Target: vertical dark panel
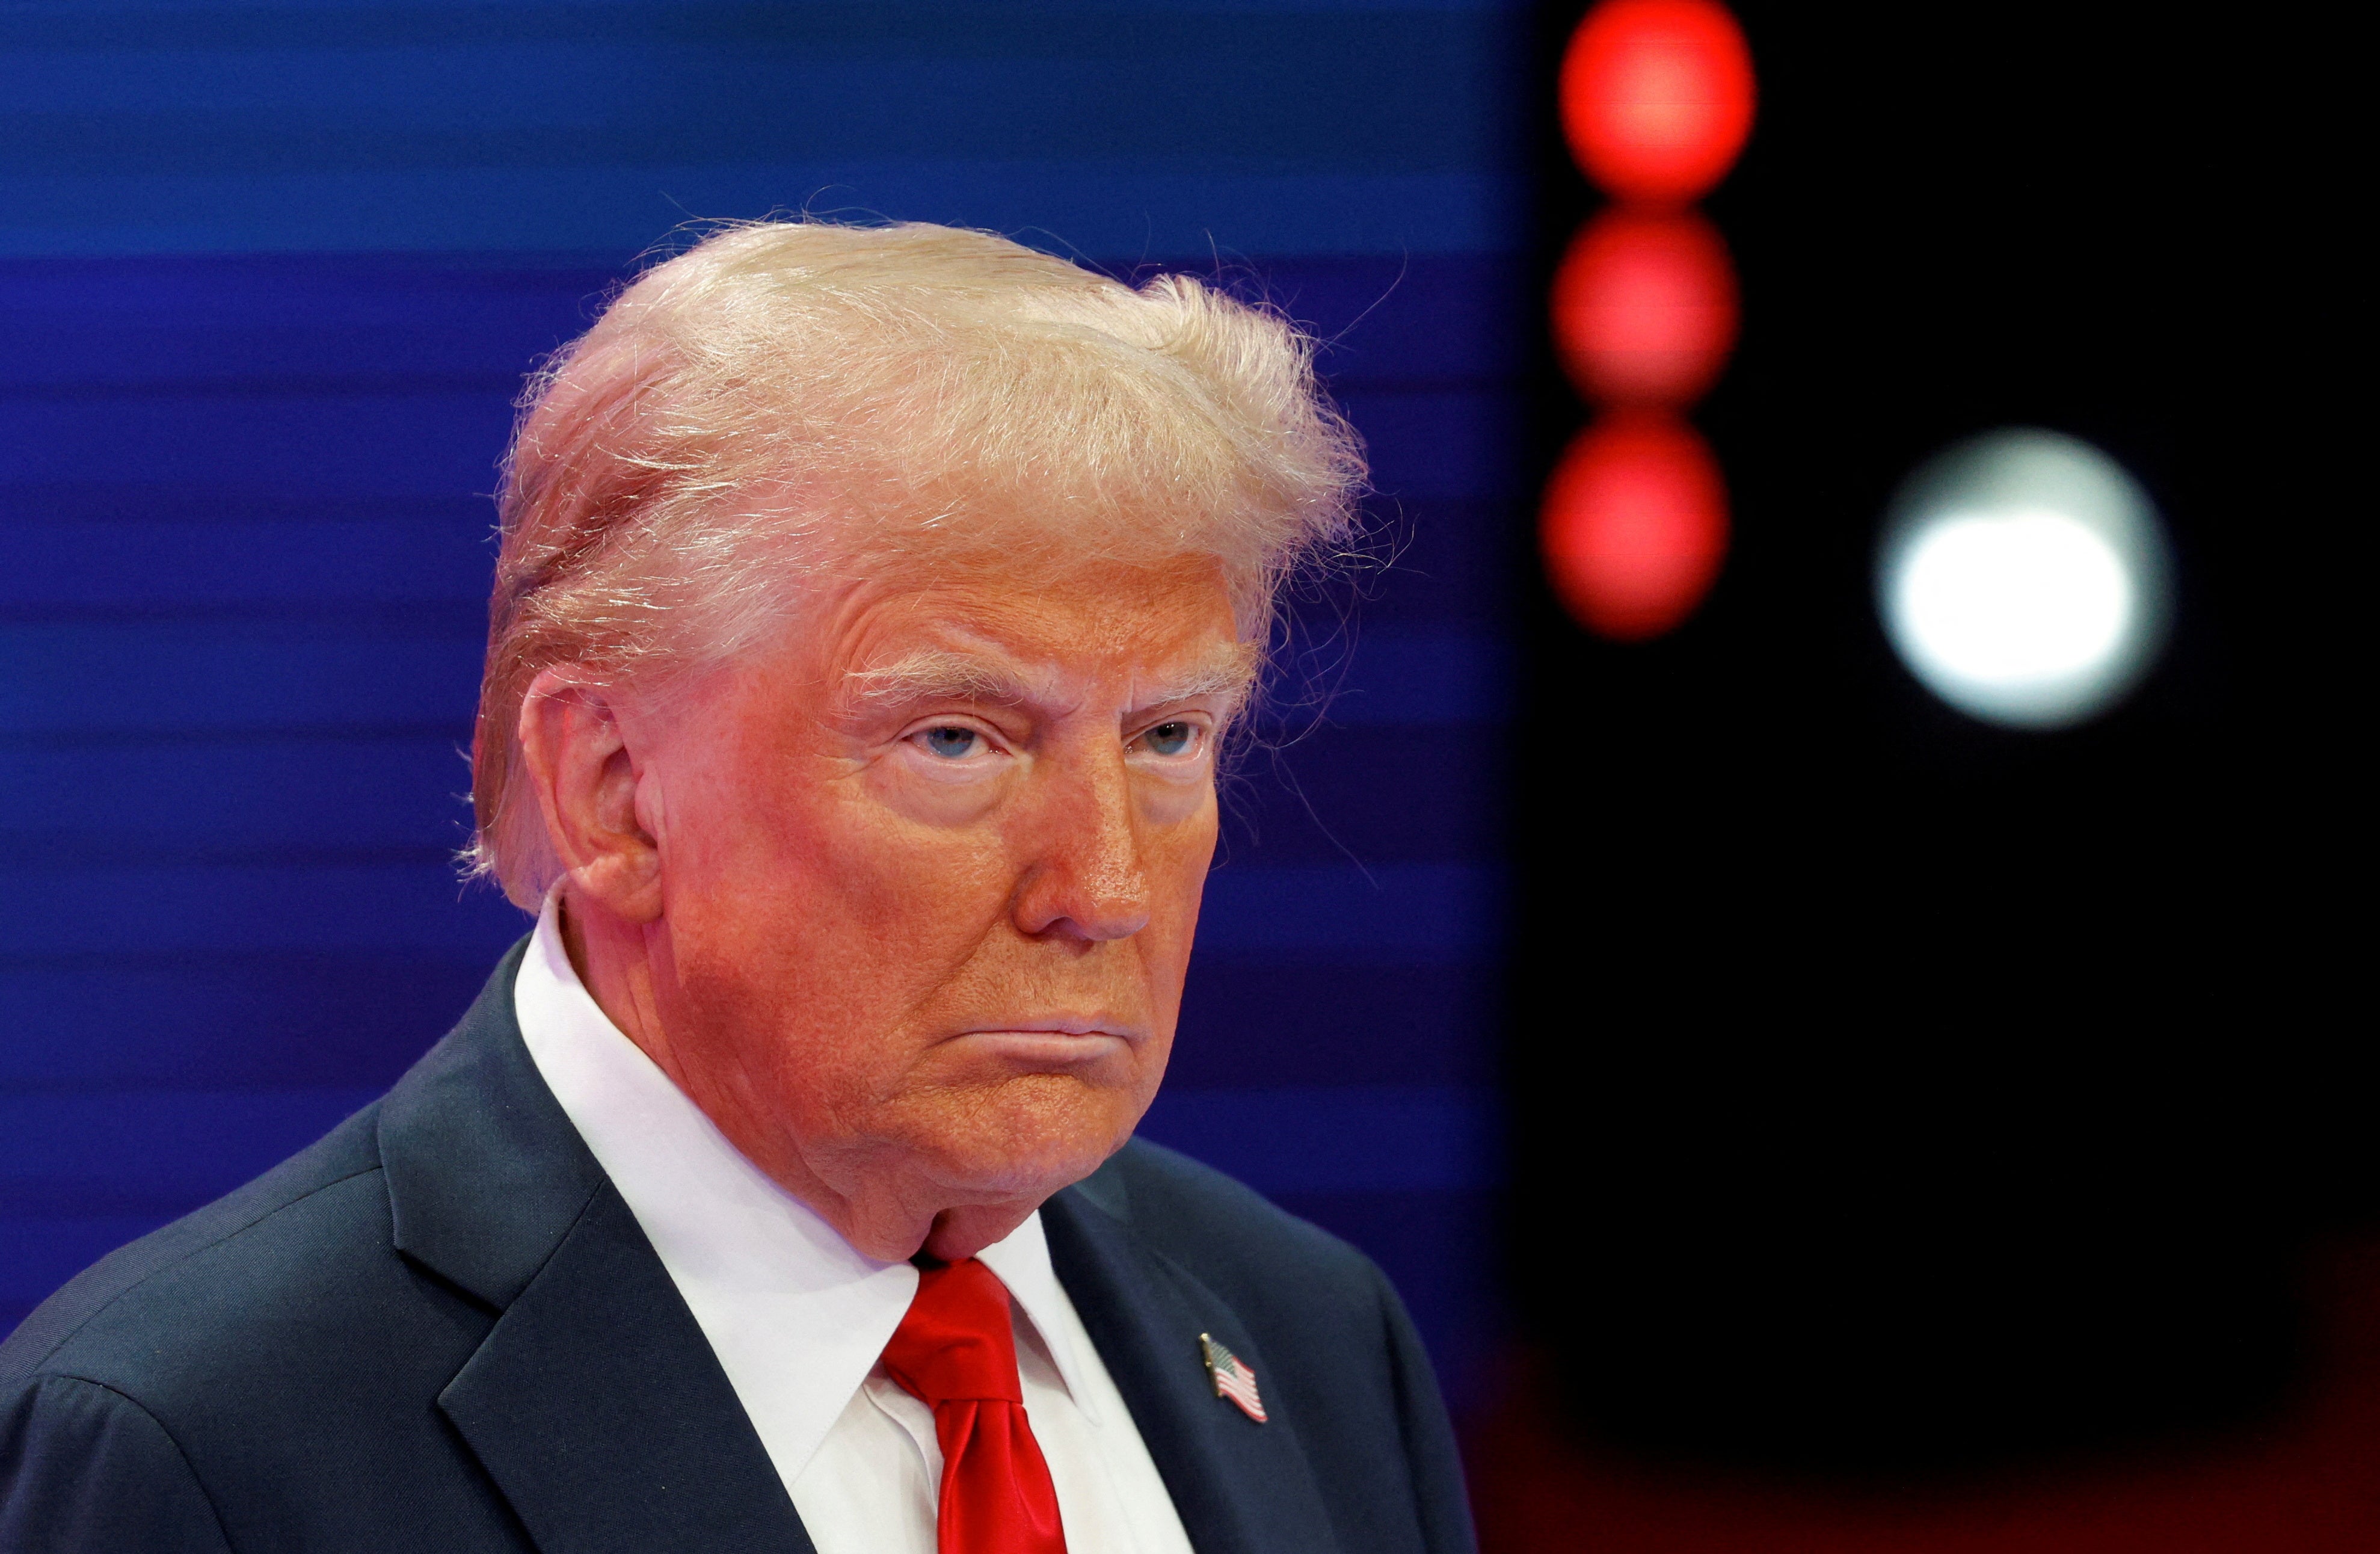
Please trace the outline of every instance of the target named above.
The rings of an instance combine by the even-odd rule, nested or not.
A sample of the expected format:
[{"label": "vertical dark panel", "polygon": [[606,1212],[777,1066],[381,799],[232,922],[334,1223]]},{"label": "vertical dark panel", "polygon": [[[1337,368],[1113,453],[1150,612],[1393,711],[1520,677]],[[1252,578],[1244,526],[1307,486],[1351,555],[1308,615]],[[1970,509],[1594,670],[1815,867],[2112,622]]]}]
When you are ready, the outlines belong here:
[{"label": "vertical dark panel", "polygon": [[[2319,306],[2266,314],[2295,275],[2320,286],[2319,245],[2280,246],[2235,202],[2292,187],[2241,150],[2234,111],[2257,67],[2165,12],[2122,6],[1802,7],[1743,4],[1764,91],[1751,151],[1709,205],[1742,270],[1746,327],[1739,358],[1703,414],[1736,498],[1737,548],[1701,615],[1668,639],[1624,649],[1588,638],[1540,593],[1524,613],[1526,704],[1563,710],[1560,732],[1524,717],[1513,747],[1519,904],[1511,1056],[1518,1168],[1512,1264],[1578,1419],[1638,1447],[1791,1466],[1901,1472],[2238,1420],[2281,1398],[2296,1360],[2290,1248],[2368,1167],[2341,1151],[2321,1000],[2338,940],[2312,868],[2342,827],[2337,596],[2315,557],[2338,553],[2346,482],[2323,383],[2302,354]],[[1895,663],[1869,605],[1870,551],[1892,485],[1948,441],[2005,424],[2054,427],[2097,443],[2145,482],[2170,523],[2182,572],[2176,640],[2139,692],[2096,722],[2052,735],[1993,730],[1936,703]],[[1548,251],[1589,204],[1540,104]],[[1542,458],[1576,413],[1548,360],[1538,362]],[[1544,12],[1548,49],[1583,7]]]}]

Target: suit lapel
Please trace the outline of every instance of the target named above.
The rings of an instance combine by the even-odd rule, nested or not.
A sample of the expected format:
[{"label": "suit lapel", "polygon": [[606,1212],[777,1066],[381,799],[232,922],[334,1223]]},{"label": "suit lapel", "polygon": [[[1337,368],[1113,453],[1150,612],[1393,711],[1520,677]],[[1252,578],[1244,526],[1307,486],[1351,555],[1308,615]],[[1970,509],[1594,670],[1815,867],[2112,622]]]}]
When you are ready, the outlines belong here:
[{"label": "suit lapel", "polygon": [[1261,1385],[1271,1367],[1261,1347],[1227,1305],[1184,1269],[1149,1249],[1130,1228],[1128,1208],[1111,1194],[1112,1184],[1096,1177],[1045,1204],[1043,1217],[1054,1267],[1131,1413],[1195,1548],[1202,1554],[1325,1554],[1339,1548],[1298,1436],[1297,1422],[1276,1408],[1261,1426],[1213,1391],[1199,1354],[1198,1335],[1208,1332],[1248,1364]]},{"label": "suit lapel", "polygon": [[676,1549],[815,1554],[785,1490],[701,1331],[619,1195],[606,1184],[439,1401],[545,1554],[587,1554]]},{"label": "suit lapel", "polygon": [[380,1143],[398,1250],[498,1313],[487,1338],[439,1397],[439,1402],[544,1554],[617,1554],[682,1548],[816,1554],[783,1487],[707,1341],[636,1220],[536,1071],[518,1033],[510,994],[526,941],[505,958],[463,1022],[393,1089],[381,1110]]}]

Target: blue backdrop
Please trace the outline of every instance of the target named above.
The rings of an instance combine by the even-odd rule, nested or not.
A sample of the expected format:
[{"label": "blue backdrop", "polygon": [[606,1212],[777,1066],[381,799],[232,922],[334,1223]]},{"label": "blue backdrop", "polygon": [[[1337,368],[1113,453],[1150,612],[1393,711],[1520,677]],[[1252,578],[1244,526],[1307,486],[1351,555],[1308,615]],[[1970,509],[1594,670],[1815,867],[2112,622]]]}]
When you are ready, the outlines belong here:
[{"label": "blue backdrop", "polygon": [[54,0],[0,10],[0,1329],[92,1257],[237,1184],[369,1099],[446,1027],[524,920],[492,893],[455,884],[498,457],[524,370],[587,325],[604,291],[681,221],[801,207],[985,225],[1123,271],[1178,264],[1270,297],[1328,334],[1330,384],[1374,449],[1380,526],[1403,554],[1365,586],[1349,657],[1321,601],[1293,679],[1339,682],[1322,725],[1286,716],[1238,781],[1169,1086],[1146,1127],[1366,1246],[1402,1285],[1461,1396],[1492,1323],[1488,1211],[1498,1163],[1493,1104],[1508,563],[1525,505],[1516,459],[1525,179],[1513,107],[1528,13],[1491,3],[584,4]]}]

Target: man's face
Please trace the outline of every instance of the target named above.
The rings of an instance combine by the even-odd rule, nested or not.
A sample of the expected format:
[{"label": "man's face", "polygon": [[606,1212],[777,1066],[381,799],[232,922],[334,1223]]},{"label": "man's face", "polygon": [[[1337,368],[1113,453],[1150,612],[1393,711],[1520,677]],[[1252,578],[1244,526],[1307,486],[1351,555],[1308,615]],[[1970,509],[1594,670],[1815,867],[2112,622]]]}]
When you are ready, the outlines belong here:
[{"label": "man's face", "polygon": [[990,578],[917,589],[876,582],[821,598],[788,638],[645,713],[659,854],[667,975],[656,989],[680,1082],[754,1161],[788,1184],[813,1178],[852,1205],[855,1242],[880,1256],[906,1255],[898,1232],[870,1231],[965,1206],[1033,1203],[1090,1172],[1131,1135],[1164,1073],[1216,829],[1215,747],[1250,677],[1220,572],[1210,562],[1188,560],[1151,568],[1099,567],[1053,584]]}]

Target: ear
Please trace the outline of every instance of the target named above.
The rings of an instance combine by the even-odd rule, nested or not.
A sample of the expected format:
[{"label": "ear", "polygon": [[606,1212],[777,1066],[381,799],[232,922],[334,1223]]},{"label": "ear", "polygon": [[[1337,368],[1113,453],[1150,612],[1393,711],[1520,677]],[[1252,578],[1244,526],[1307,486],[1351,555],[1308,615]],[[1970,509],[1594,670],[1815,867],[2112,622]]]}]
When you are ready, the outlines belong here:
[{"label": "ear", "polygon": [[548,668],[534,680],[523,700],[518,725],[520,747],[540,803],[549,840],[576,890],[629,923],[649,923],[659,917],[662,907],[660,847],[639,812],[639,785],[646,778],[611,692],[577,683],[566,670]]}]

